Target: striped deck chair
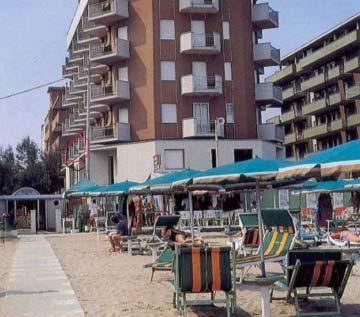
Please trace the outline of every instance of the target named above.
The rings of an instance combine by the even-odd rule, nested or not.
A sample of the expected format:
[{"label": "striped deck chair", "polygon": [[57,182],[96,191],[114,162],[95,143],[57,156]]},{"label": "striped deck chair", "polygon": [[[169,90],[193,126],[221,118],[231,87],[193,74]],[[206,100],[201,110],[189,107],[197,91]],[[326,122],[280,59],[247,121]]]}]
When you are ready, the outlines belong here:
[{"label": "striped deck chair", "polygon": [[176,227],[178,224],[180,219],[180,215],[161,215],[156,218],[156,219],[154,223],[153,232],[153,238],[156,240],[165,244],[166,242],[160,234],[158,229],[160,229],[167,226],[172,227]]},{"label": "striped deck chair", "polygon": [[239,224],[242,232],[242,236],[236,243],[236,250],[240,250],[240,251],[245,257],[248,253],[253,254],[259,246],[259,235],[258,222],[258,218],[257,214],[251,213],[242,213],[238,215],[239,219]]},{"label": "striped deck chair", "polygon": [[[175,262],[174,271],[175,275],[174,282],[174,306],[181,312],[182,316],[187,316],[187,307],[190,306],[222,304],[226,304],[227,317],[230,317],[236,304],[235,270],[234,255],[233,249],[229,247],[186,247],[176,246],[175,251]],[[186,298],[187,294],[199,294],[202,293],[207,293],[211,294],[211,298],[207,300],[189,300]],[[225,292],[225,299],[215,299],[215,292],[221,292]]]},{"label": "striped deck chair", "polygon": [[[262,209],[262,216],[263,222],[266,229],[263,241],[264,258],[266,262],[280,262],[284,261],[288,252],[293,246],[295,242],[296,233],[293,218],[287,210],[279,209]],[[260,245],[255,255],[244,256],[238,255],[236,259],[236,265],[240,270],[240,283],[242,282],[245,274],[245,269],[260,264],[261,259],[260,252]]]},{"label": "striped deck chair", "polygon": [[151,276],[150,278],[150,282],[152,282],[154,274],[157,271],[166,271],[170,272],[172,271],[174,255],[174,251],[169,247],[166,247],[160,254],[154,263],[147,264],[143,267],[147,268],[151,268],[152,270]]},{"label": "striped deck chair", "polygon": [[[284,280],[277,282],[271,293],[271,300],[284,298],[275,298],[273,295],[274,289],[278,288],[287,291],[286,299],[295,303],[296,313],[296,317],[307,316],[341,316],[340,301],[344,291],[355,261],[346,261],[342,260],[342,255],[341,251],[333,250],[318,249],[316,250],[294,250],[289,252],[288,261],[287,274]],[[319,298],[330,297],[334,299],[335,306],[335,310],[331,311],[313,312],[307,311],[311,305],[307,305],[307,310],[302,309],[300,303],[300,299]],[[324,287],[331,290],[324,292]]]}]

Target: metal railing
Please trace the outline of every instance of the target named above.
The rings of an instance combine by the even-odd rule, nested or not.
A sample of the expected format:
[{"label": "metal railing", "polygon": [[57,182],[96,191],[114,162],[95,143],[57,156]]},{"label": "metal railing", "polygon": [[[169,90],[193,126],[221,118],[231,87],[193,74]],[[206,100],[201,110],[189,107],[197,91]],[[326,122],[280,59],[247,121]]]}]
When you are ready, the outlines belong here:
[{"label": "metal railing", "polygon": [[93,98],[106,97],[115,95],[115,90],[113,84],[109,84],[107,85],[92,85],[91,88],[91,97]]},{"label": "metal railing", "polygon": [[194,7],[208,7],[210,6],[214,8],[218,8],[217,7],[215,0],[191,0],[191,6]]},{"label": "metal railing", "polygon": [[89,11],[88,12],[89,18],[94,18],[102,16],[102,15],[116,12],[116,1],[112,0],[108,0],[110,1],[105,1],[98,3],[89,5],[88,9]]},{"label": "metal railing", "polygon": [[220,92],[222,89],[222,80],[220,76],[213,75],[211,76],[196,76],[192,75],[190,76],[184,76],[182,80],[182,83],[184,87],[188,92],[188,90],[196,92],[207,91],[215,90],[215,91],[219,90]]},{"label": "metal railing", "polygon": [[82,25],[84,30],[92,29],[98,26],[102,26],[101,25],[97,25],[95,22],[91,21],[89,21],[88,17],[83,17],[82,20]]},{"label": "metal railing", "polygon": [[95,58],[112,54],[116,52],[116,48],[111,44],[97,44],[94,43],[90,45],[90,56],[91,58]]},{"label": "metal railing", "polygon": [[105,127],[91,127],[91,140],[94,141],[107,139],[111,139],[116,137],[117,129],[117,127],[115,126],[109,126]]},{"label": "metal railing", "polygon": [[217,48],[216,42],[215,39],[215,34],[213,33],[201,34],[195,33],[191,33],[191,39],[192,47],[195,48]]}]

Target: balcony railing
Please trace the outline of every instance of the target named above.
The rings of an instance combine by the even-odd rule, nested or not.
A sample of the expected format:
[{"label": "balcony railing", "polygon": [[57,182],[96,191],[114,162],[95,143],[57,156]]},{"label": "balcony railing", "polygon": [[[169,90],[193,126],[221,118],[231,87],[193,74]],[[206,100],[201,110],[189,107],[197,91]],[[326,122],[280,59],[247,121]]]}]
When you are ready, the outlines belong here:
[{"label": "balcony railing", "polygon": [[291,65],[284,67],[280,70],[276,72],[272,75],[266,78],[265,82],[270,82],[275,83],[283,81],[289,78],[296,73],[296,66],[295,64],[291,64]]},{"label": "balcony railing", "polygon": [[89,21],[92,21],[97,23],[106,25],[114,23],[120,21],[129,17],[128,0],[110,0],[97,3],[88,5],[88,17]]},{"label": "balcony railing", "polygon": [[199,34],[191,32],[187,32],[182,34],[180,38],[180,52],[184,54],[204,54],[211,55],[218,54],[221,52],[220,35],[221,34],[215,33]]},{"label": "balcony railing", "polygon": [[[208,122],[203,122],[196,118],[185,118],[187,119],[183,119],[182,123],[183,129],[183,138],[196,137],[213,137],[215,134],[215,127],[216,123],[214,121]],[[224,125],[218,125],[218,136],[223,137],[224,137]]]},{"label": "balcony railing", "polygon": [[323,73],[318,75],[317,75],[306,80],[301,83],[301,91],[306,91],[320,85],[325,83],[325,74]]},{"label": "balcony railing", "polygon": [[276,125],[277,124],[259,124],[258,127],[258,136],[261,140],[272,141],[280,142],[284,142],[285,135],[284,132],[284,127]]},{"label": "balcony railing", "polygon": [[280,87],[276,86],[271,83],[260,83],[255,85],[255,95],[257,104],[265,105],[270,104],[282,104],[282,91]]},{"label": "balcony railing", "polygon": [[130,132],[130,125],[125,123],[117,123],[116,125],[104,127],[92,127],[91,130],[91,140],[93,143],[98,142],[109,142],[118,141],[127,142],[131,141]]},{"label": "balcony railing", "polygon": [[91,85],[91,102],[101,102],[110,104],[112,103],[121,102],[126,100],[130,100],[130,89],[129,82],[117,80],[115,85],[111,84],[107,85]]},{"label": "balcony railing", "polygon": [[219,0],[179,0],[179,11],[183,13],[195,13],[212,14],[217,13],[219,10]]},{"label": "balcony railing", "polygon": [[302,59],[297,63],[297,67],[300,69],[304,68],[309,67],[313,64],[330,57],[338,51],[343,50],[348,46],[353,45],[359,45],[360,34],[360,30],[355,30],[341,37],[327,45],[313,52],[313,53]]},{"label": "balcony railing", "polygon": [[322,99],[315,100],[309,104],[307,104],[302,107],[302,111],[303,115],[308,115],[317,112],[326,108],[327,106],[327,99],[325,98],[320,98]]},{"label": "balcony railing", "polygon": [[264,66],[273,66],[280,65],[280,50],[272,46],[271,43],[259,43],[254,45],[254,61],[257,65]]},{"label": "balcony railing", "polygon": [[106,64],[112,64],[115,62],[119,62],[123,60],[128,59],[130,55],[129,50],[129,41],[121,39],[116,39],[115,43],[107,45],[102,44],[98,43],[91,43],[90,48],[90,60],[94,62]]},{"label": "balcony railing", "polygon": [[347,117],[347,124],[349,127],[357,125],[360,125],[360,114],[354,114]]},{"label": "balcony railing", "polygon": [[342,119],[336,119],[338,120],[334,120],[330,122],[328,128],[329,132],[334,132],[342,129],[343,127],[343,123]]},{"label": "balcony railing", "polygon": [[350,87],[346,89],[346,99],[348,100],[359,99],[360,97],[360,85],[357,85]]},{"label": "balcony railing", "polygon": [[340,76],[342,73],[342,69],[344,69],[339,66],[337,66],[332,68],[327,71],[327,80],[331,80],[336,78]]},{"label": "balcony railing", "polygon": [[337,93],[334,93],[330,95],[329,96],[329,105],[333,105],[337,104],[341,102],[341,96],[340,92],[335,92]]},{"label": "balcony railing", "polygon": [[106,26],[99,24],[94,23],[96,22],[90,21],[89,21],[88,17],[83,17],[82,19],[83,27],[83,31],[85,34],[89,34],[98,37],[103,37],[106,35],[107,31],[107,30]]},{"label": "balcony railing", "polygon": [[359,70],[360,66],[360,57],[358,56],[355,57],[349,60],[344,63],[344,71],[347,73],[351,72],[355,72]]},{"label": "balcony railing", "polygon": [[279,19],[278,12],[273,10],[269,5],[268,3],[259,3],[252,6],[252,20],[255,26],[260,29],[277,28],[279,25]]},{"label": "balcony railing", "polygon": [[285,135],[284,139],[284,143],[287,144],[295,143],[296,141],[296,135],[293,131],[292,133],[288,134]]},{"label": "balcony railing", "polygon": [[218,95],[222,94],[222,77],[218,75],[208,76],[204,76],[186,75],[181,78],[181,89],[182,95]]},{"label": "balcony railing", "polygon": [[283,123],[294,120],[296,116],[295,113],[295,112],[292,108],[292,110],[285,112],[281,114],[281,122]]},{"label": "balcony railing", "polygon": [[328,131],[328,126],[327,124],[323,124],[321,125],[320,125],[308,128],[304,130],[304,139],[313,138],[319,135],[326,134]]}]

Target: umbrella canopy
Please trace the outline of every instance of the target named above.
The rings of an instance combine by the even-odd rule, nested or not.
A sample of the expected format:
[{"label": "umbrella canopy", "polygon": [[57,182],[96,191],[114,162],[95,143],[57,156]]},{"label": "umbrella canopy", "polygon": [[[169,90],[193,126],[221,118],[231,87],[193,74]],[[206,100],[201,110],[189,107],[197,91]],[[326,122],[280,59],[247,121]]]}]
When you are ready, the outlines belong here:
[{"label": "umbrella canopy", "polygon": [[72,186],[67,190],[66,189],[65,195],[76,196],[86,195],[89,191],[94,191],[100,188],[97,184],[87,180],[83,179],[84,180],[80,180],[79,182]]},{"label": "umbrella canopy", "polygon": [[249,181],[268,181],[276,178],[276,176],[280,168],[294,165],[293,162],[281,160],[267,160],[265,159],[255,158],[248,160],[226,165],[216,168],[210,169],[201,173],[193,178],[193,184],[220,184],[224,185],[234,183],[241,183]]},{"label": "umbrella canopy", "polygon": [[193,177],[199,173],[198,171],[189,169],[185,169],[187,170],[176,172],[170,173],[147,181],[131,188],[130,187],[130,192],[136,192],[145,191],[149,192],[154,191],[163,191],[170,190],[174,182],[182,181],[186,182],[193,178]]},{"label": "umbrella canopy", "polygon": [[302,183],[304,185],[304,189],[299,189],[299,188],[293,191],[294,194],[298,194],[319,193],[323,193],[340,192],[349,191],[348,186],[352,186],[356,185],[360,186],[360,180],[357,179],[353,180],[343,180],[339,179],[339,180],[326,181],[320,182],[313,181],[309,181]]},{"label": "umbrella canopy", "polygon": [[295,166],[287,167],[282,167],[279,172],[277,178],[280,179],[294,179],[316,177],[337,177],[344,172],[360,172],[360,140],[355,140],[326,150],[315,153],[302,160],[298,161]]},{"label": "umbrella canopy", "polygon": [[98,188],[94,190],[93,194],[102,196],[111,195],[120,195],[128,192],[130,188],[131,187],[139,185],[139,183],[131,181],[126,180],[126,181],[113,184],[106,186],[101,186]]}]

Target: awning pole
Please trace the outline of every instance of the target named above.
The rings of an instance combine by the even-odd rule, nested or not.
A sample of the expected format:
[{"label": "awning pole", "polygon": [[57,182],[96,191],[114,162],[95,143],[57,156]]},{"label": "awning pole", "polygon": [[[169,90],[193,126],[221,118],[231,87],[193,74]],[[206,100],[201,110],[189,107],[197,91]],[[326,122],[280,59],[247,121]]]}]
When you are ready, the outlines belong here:
[{"label": "awning pole", "polygon": [[259,235],[260,250],[261,264],[261,271],[262,277],[265,277],[266,276],[265,267],[264,255],[263,244],[263,230],[261,212],[261,208],[260,203],[261,205],[260,192],[260,187],[259,180],[257,180],[256,183],[256,190],[257,210],[258,217]]},{"label": "awning pole", "polygon": [[191,220],[191,232],[192,244],[194,245],[195,238],[194,235],[194,225],[193,208],[193,197],[192,192],[189,191],[188,195],[189,199],[190,218]]}]

